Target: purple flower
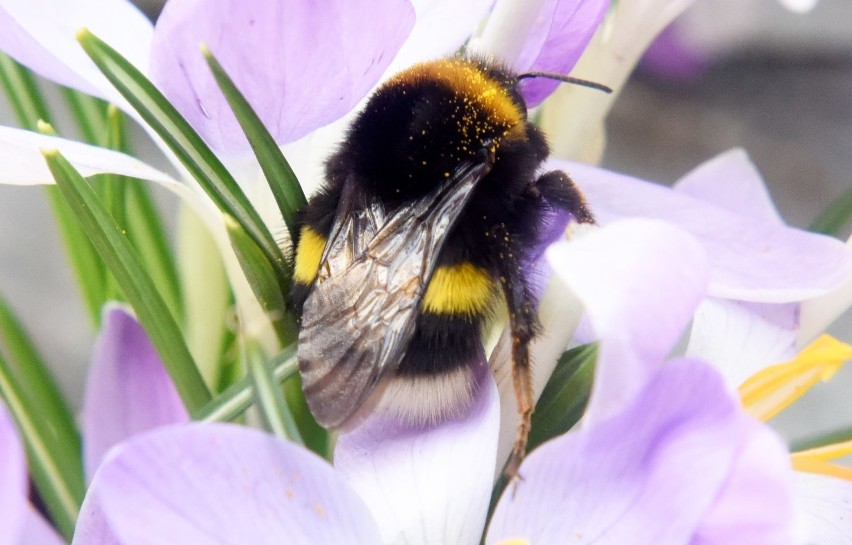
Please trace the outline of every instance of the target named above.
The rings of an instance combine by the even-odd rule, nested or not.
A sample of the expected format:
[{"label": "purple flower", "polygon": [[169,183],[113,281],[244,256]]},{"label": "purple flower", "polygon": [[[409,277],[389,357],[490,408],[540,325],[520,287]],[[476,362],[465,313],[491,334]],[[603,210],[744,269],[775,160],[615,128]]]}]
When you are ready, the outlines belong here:
[{"label": "purple flower", "polygon": [[145,431],[161,426],[189,422],[189,416],[162,362],[144,330],[129,310],[119,305],[112,304],[104,307],[101,330],[96,341],[86,387],[83,412],[84,462],[86,475],[91,478],[110,448],[128,438]]},{"label": "purple flower", "polygon": [[0,543],[7,545],[60,545],[64,542],[31,504],[28,497],[29,486],[24,451],[13,422],[4,405],[0,400]]},{"label": "purple flower", "polygon": [[[707,286],[707,262],[698,244],[683,232],[654,221],[630,219],[551,250],[551,260],[562,281],[583,301],[602,344],[598,364],[602,376],[611,378],[622,372],[632,380],[598,380],[584,428],[549,442],[530,455],[520,471],[523,479],[504,493],[487,532],[487,544],[518,537],[542,545],[580,538],[597,543],[623,543],[626,537],[665,543],[729,543],[734,535],[740,543],[791,543],[792,521],[791,473],[785,450],[768,430],[742,412],[714,369],[695,360],[663,361]],[[338,441],[334,469],[304,449],[252,430],[226,425],[197,424],[160,429],[132,439],[113,451],[96,474],[83,507],[74,544],[107,543],[131,544],[176,540],[195,543],[275,543],[284,538],[297,543],[333,543],[345,536],[348,543],[479,543],[494,473],[499,408],[493,381],[486,372],[475,407],[465,416],[423,431],[389,426],[377,416]],[[679,308],[659,302],[671,289],[682,295]],[[644,308],[646,321],[624,319],[630,308]],[[602,277],[616,280],[608,286],[594,280]]]}]

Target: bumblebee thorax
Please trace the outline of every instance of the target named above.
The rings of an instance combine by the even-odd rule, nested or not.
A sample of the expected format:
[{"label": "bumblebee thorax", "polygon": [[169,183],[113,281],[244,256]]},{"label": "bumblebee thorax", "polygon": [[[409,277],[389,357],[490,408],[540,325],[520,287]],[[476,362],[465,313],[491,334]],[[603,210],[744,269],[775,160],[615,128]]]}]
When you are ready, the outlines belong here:
[{"label": "bumblebee thorax", "polygon": [[354,123],[339,155],[346,158],[352,170],[380,196],[389,199],[418,197],[450,177],[461,163],[482,157],[483,149],[495,154],[505,140],[525,138],[526,108],[515,88],[517,81],[511,73],[500,67],[483,61],[460,58],[451,58],[417,65],[395,76],[378,89]]}]

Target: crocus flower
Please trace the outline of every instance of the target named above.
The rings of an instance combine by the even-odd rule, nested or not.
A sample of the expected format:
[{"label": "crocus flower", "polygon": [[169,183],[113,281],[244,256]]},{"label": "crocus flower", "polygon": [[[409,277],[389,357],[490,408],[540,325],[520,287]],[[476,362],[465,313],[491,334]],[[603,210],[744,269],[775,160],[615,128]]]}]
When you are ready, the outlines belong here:
[{"label": "crocus flower", "polygon": [[[701,249],[688,235],[658,222],[631,219],[553,251],[557,272],[582,300],[601,339],[599,369],[608,378],[622,372],[633,380],[599,380],[585,428],[543,445],[521,466],[522,479],[507,489],[490,523],[486,543],[501,543],[511,539],[543,544],[571,542],[621,543],[628,538],[665,543],[763,543],[792,543],[790,476],[786,452],[768,430],[740,411],[717,372],[699,361],[662,361],[706,288],[708,265]],[[423,430],[384,427],[380,416],[339,440],[333,469],[310,452],[252,430],[226,425],[196,424],[157,430],[130,440],[111,453],[96,475],[85,502],[74,543],[144,543],[169,539],[197,543],[276,543],[283,539],[299,543],[373,543],[479,543],[491,491],[499,404],[493,382],[486,372],[474,407],[467,416]],[[682,296],[678,307],[661,304],[661,295],[672,290]],[[648,321],[628,321],[629,308],[644,308]],[[597,282],[600,275],[616,280],[612,286]],[[621,268],[637,272],[618,279]],[[620,297],[625,291],[638,294],[636,299]],[[746,508],[759,500],[761,509]],[[571,268],[558,266],[569,259]]]},{"label": "crocus flower", "polygon": [[63,541],[32,505],[29,500],[28,493],[29,487],[24,450],[13,422],[4,405],[0,400],[0,543],[11,545],[61,545]]}]

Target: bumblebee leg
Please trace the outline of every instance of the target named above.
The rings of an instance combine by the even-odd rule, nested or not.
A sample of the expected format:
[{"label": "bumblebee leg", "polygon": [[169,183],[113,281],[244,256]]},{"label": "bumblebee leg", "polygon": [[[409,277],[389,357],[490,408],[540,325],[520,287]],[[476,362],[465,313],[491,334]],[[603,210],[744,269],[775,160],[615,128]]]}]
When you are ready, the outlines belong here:
[{"label": "bumblebee leg", "polygon": [[541,175],[530,189],[546,200],[549,206],[567,211],[572,214],[575,220],[581,223],[595,224],[595,219],[586,202],[585,197],[569,176],[564,171],[551,171]]},{"label": "bumblebee leg", "polygon": [[534,396],[531,363],[529,355],[529,345],[538,328],[535,310],[535,301],[528,289],[524,274],[524,267],[518,251],[515,247],[515,239],[506,228],[504,224],[500,224],[494,234],[501,248],[499,255],[500,281],[508,308],[512,338],[512,364],[513,382],[520,420],[512,453],[505,469],[506,476],[511,479],[516,475],[525,454],[534,406]]}]

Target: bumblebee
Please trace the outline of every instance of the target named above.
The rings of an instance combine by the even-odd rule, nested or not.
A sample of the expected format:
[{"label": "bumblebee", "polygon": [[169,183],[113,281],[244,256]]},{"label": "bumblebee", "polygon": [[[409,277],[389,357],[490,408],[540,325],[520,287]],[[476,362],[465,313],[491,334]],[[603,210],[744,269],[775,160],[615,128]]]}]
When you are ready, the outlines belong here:
[{"label": "bumblebee", "polygon": [[542,132],[527,119],[527,107],[518,89],[521,78],[540,74],[517,75],[497,63],[479,58],[453,57],[413,66],[388,80],[373,94],[326,165],[326,183],[302,211],[290,300],[300,320],[297,356],[307,402],[317,422],[328,428],[349,428],[374,409],[388,410],[408,421],[430,423],[458,414],[468,408],[475,392],[475,370],[484,363],[483,327],[501,299],[507,307],[513,343],[513,378],[521,421],[513,454],[515,469],[524,453],[533,405],[529,343],[537,332],[536,305],[528,277],[533,249],[541,244],[544,226],[557,210],[568,211],[579,223],[594,221],[581,193],[563,171],[537,173],[550,152]]}]

